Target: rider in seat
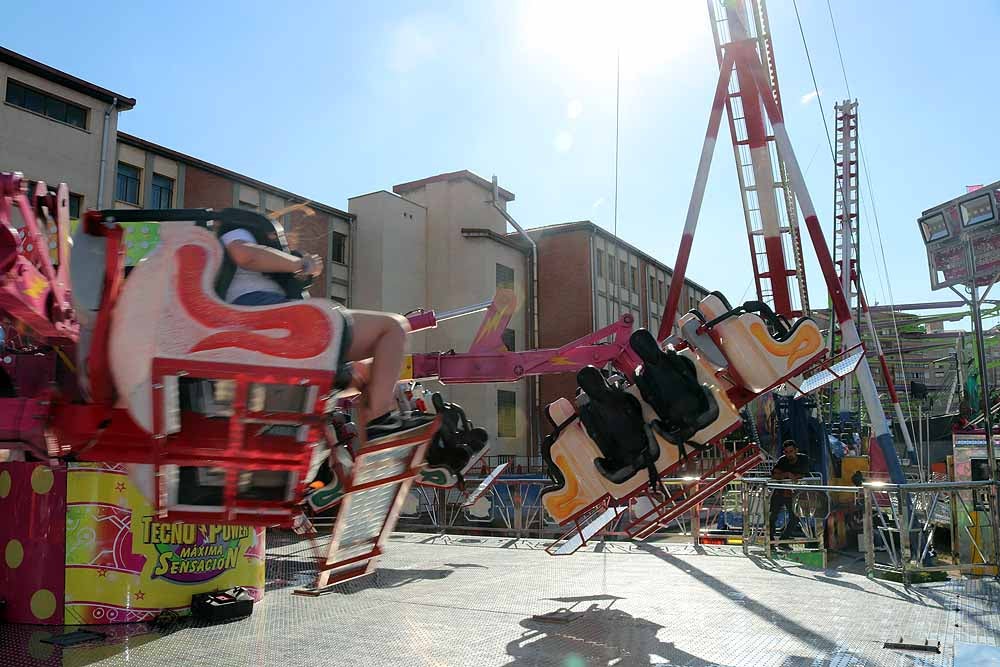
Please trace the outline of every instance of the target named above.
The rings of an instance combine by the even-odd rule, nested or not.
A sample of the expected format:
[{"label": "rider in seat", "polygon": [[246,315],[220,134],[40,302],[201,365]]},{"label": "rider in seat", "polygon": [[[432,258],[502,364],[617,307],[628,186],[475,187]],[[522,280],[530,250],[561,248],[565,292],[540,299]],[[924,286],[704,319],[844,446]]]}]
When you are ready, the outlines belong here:
[{"label": "rider in seat", "polygon": [[595,459],[594,465],[605,478],[617,485],[624,482],[643,469],[649,470],[651,486],[655,485],[657,479],[656,462],[659,456],[659,446],[647,428],[643,417],[641,404],[637,399],[609,381],[600,370],[589,365],[577,373],[578,384],[588,399],[579,406],[580,419],[587,432],[601,451],[604,457]]},{"label": "rider in seat", "polygon": [[474,426],[461,406],[455,403],[446,403],[440,393],[436,392],[431,396],[436,413],[442,416],[441,427],[435,435],[426,454],[426,463],[429,468],[441,467],[446,469],[457,478],[457,486],[461,489],[464,485],[463,475],[481,458],[488,446],[488,434],[484,428]]},{"label": "rider in seat", "polygon": [[653,427],[668,440],[682,448],[687,442],[699,448],[699,443],[691,443],[690,438],[696,433],[714,422],[719,417],[719,407],[708,386],[699,384],[694,362],[670,349],[663,351],[651,333],[645,329],[639,329],[630,337],[630,345],[643,361],[643,365],[636,373],[636,383],[644,400],[653,408],[659,418],[653,422]]},{"label": "rider in seat", "polygon": [[[370,417],[366,436],[371,443],[418,428],[432,420],[433,416],[414,413],[402,415],[395,411],[394,389],[401,370],[409,325],[406,319],[396,314],[345,309],[346,360],[352,361],[373,360],[365,382],[366,390],[362,396],[364,412]],[[236,305],[261,306],[284,303],[290,300],[285,290],[271,274],[316,277],[322,272],[321,258],[311,254],[298,256],[261,243],[248,229],[237,228],[224,232],[220,238],[229,259],[237,266],[224,296],[225,301]]]}]

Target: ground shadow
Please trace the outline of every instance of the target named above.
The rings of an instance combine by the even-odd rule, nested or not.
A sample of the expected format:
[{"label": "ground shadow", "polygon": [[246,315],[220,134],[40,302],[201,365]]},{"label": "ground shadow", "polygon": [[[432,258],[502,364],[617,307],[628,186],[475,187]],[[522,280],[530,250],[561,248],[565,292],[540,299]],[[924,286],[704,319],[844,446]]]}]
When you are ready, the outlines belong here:
[{"label": "ground shadow", "polygon": [[[17,665],[28,664],[40,667],[63,667],[67,665],[82,667],[100,662],[164,637],[170,631],[162,631],[149,622],[100,626],[53,626],[6,624],[0,625],[0,665]],[[45,641],[78,630],[85,630],[100,633],[105,636],[76,646],[62,647]]]},{"label": "ground shadow", "polygon": [[373,574],[337,585],[330,591],[334,594],[352,595],[370,589],[392,589],[423,581],[443,580],[454,573],[454,569],[399,569],[379,568]]},{"label": "ground shadow", "polygon": [[520,636],[507,644],[506,652],[512,658],[504,667],[537,667],[548,665],[562,667],[591,664],[613,664],[617,667],[648,667],[652,665],[682,665],[686,667],[727,667],[716,662],[705,660],[677,648],[673,643],[661,641],[656,635],[664,626],[633,616],[622,610],[605,607],[595,603],[580,611],[571,611],[565,607],[553,610],[551,614],[526,618],[519,623],[523,630]]}]

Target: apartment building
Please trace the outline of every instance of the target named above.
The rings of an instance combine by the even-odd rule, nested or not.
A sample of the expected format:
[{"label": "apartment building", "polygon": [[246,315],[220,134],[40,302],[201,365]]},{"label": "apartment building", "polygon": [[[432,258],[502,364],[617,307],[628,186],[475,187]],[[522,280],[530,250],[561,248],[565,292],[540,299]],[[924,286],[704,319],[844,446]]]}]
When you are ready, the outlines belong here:
[{"label": "apartment building", "polygon": [[[634,328],[644,327],[655,333],[659,328],[673,273],[670,267],[588,220],[529,229],[528,233],[537,242],[539,271],[539,334],[541,347],[557,347],[617,321],[627,312],[635,317]],[[575,373],[543,376],[541,383],[539,405],[544,406],[562,396],[572,396],[576,389]],[[686,278],[677,311],[682,314],[695,306],[710,290]]]},{"label": "apartment building", "polygon": [[123,132],[118,132],[115,154],[114,208],[215,208],[238,207],[269,215],[306,202],[308,208],[291,210],[280,217],[291,247],[316,254],[324,259],[325,271],[311,289],[311,296],[328,298],[350,305],[351,285],[351,233],[354,217],[351,213],[306,198],[280,188]]},{"label": "apartment building", "polygon": [[52,183],[67,182],[71,188],[70,207],[74,217],[87,208],[103,208],[110,204],[115,174],[114,156],[119,113],[133,109],[137,100],[73,76],[0,46],[0,81],[4,103],[0,108],[0,171],[21,171],[27,178]]},{"label": "apartment building", "polygon": [[[524,349],[527,343],[527,246],[507,236],[506,221],[492,206],[492,183],[465,169],[393,186],[392,192],[381,190],[349,199],[349,212],[355,216],[356,275],[354,298],[355,307],[404,313],[419,307],[441,312],[491,300],[498,287],[514,289],[520,303],[503,336],[508,349]],[[530,418],[534,402],[527,382],[449,385],[429,384],[450,400],[462,405],[473,422],[488,429],[493,454],[526,455],[531,449]],[[480,314],[442,322],[436,329],[410,335],[411,352],[467,351],[484,317]],[[505,210],[515,195],[500,187],[498,205]]]}]

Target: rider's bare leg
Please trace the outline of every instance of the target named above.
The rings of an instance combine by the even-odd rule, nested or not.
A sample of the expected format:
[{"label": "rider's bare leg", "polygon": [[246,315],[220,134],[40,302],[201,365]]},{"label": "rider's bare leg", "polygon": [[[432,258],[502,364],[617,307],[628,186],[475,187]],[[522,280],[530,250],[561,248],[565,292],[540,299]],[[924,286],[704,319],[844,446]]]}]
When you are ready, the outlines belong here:
[{"label": "rider's bare leg", "polygon": [[395,386],[399,378],[405,351],[406,337],[409,327],[408,321],[402,316],[383,312],[349,310],[353,325],[353,334],[351,343],[347,351],[347,359],[351,361],[359,361],[370,358],[373,360],[365,393],[365,401],[369,419],[392,411],[396,406],[394,395]]}]

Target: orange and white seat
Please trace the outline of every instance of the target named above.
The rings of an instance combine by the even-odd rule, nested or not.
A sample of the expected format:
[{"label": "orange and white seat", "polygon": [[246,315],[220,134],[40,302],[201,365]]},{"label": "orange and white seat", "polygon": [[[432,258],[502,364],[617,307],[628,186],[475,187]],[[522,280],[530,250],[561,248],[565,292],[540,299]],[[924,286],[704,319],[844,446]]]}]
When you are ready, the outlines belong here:
[{"label": "orange and white seat", "polygon": [[[801,318],[795,322],[786,336],[781,340],[773,337],[763,319],[755,313],[744,313],[726,318],[711,327],[710,332],[713,339],[724,354],[735,377],[747,390],[756,393],[763,392],[783,380],[796,375],[806,366],[824,352],[822,336],[815,322],[808,318]],[[701,301],[698,308],[708,322],[732,310],[718,296],[711,294]]]}]

